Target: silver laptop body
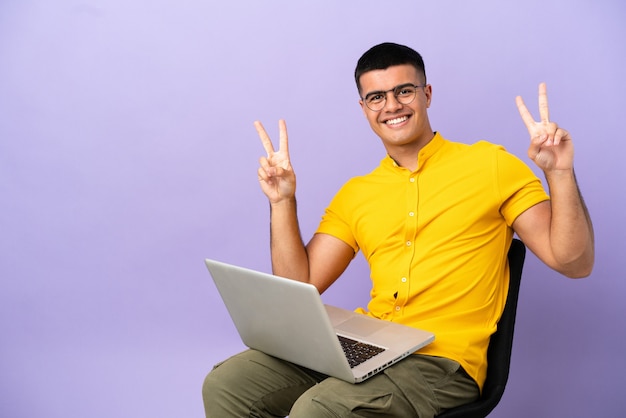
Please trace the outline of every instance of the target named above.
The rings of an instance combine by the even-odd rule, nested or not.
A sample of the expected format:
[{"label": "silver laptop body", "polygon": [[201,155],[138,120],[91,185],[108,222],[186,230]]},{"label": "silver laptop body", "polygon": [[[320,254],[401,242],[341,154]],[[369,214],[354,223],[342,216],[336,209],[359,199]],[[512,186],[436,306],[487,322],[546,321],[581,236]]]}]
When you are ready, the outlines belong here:
[{"label": "silver laptop body", "polygon": [[[434,341],[434,335],[429,332],[373,318],[347,310],[323,304],[317,289],[313,285],[212,260],[206,259],[206,264],[239,334],[244,344],[249,347],[318,372],[353,383],[361,382]],[[384,348],[382,352],[360,364],[351,368],[339,340],[338,335]]]}]

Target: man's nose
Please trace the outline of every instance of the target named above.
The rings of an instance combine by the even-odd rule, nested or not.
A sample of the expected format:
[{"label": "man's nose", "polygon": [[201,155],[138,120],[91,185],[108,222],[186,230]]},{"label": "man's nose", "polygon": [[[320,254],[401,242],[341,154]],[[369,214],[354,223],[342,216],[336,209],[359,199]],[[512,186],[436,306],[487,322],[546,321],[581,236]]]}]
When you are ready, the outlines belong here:
[{"label": "man's nose", "polygon": [[387,109],[389,111],[393,111],[398,109],[402,107],[403,106],[398,100],[396,96],[393,91],[389,92],[386,92],[386,98],[385,102],[384,109]]}]

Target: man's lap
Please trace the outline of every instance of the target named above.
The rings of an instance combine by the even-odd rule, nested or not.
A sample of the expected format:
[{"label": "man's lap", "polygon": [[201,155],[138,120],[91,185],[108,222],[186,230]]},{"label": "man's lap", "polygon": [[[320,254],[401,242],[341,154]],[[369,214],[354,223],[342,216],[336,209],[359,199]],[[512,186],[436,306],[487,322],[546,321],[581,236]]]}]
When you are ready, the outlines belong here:
[{"label": "man's lap", "polygon": [[217,365],[204,381],[203,394],[207,417],[220,416],[283,416],[289,414],[291,418],[308,417],[367,416],[371,414],[385,414],[385,416],[418,417],[434,416],[443,410],[474,400],[478,395],[478,387],[456,362],[443,358],[414,355],[392,366],[375,376],[359,384],[353,384],[332,378],[272,357],[254,350],[247,350]]}]

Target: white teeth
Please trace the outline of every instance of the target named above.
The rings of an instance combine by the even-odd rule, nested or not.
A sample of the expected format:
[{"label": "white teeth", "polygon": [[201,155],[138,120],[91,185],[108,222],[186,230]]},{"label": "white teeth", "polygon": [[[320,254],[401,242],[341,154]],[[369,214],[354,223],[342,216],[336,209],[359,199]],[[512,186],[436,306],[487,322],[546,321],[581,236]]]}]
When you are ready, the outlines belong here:
[{"label": "white teeth", "polygon": [[403,122],[409,118],[406,116],[402,116],[404,117],[401,117],[389,120],[385,122],[386,124],[391,125],[399,124],[399,123]]}]

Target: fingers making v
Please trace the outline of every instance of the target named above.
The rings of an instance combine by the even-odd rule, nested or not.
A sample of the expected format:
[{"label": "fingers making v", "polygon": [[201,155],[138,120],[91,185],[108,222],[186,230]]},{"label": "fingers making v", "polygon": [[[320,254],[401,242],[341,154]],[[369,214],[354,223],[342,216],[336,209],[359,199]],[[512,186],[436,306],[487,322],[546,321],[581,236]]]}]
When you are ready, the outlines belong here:
[{"label": "fingers making v", "polygon": [[279,122],[279,147],[278,151],[275,151],[271,140],[265,129],[260,121],[255,121],[254,125],[261,140],[264,148],[267,154],[267,157],[270,158],[277,153],[284,153],[287,158],[289,154],[288,147],[288,137],[287,133],[286,122],[282,118]]},{"label": "fingers making v", "polygon": [[539,102],[540,122],[535,121],[534,118],[526,106],[521,96],[516,96],[516,102],[520,116],[532,136],[532,134],[538,124],[549,125],[549,111],[547,93],[547,88],[545,83],[541,83],[539,86]]}]

